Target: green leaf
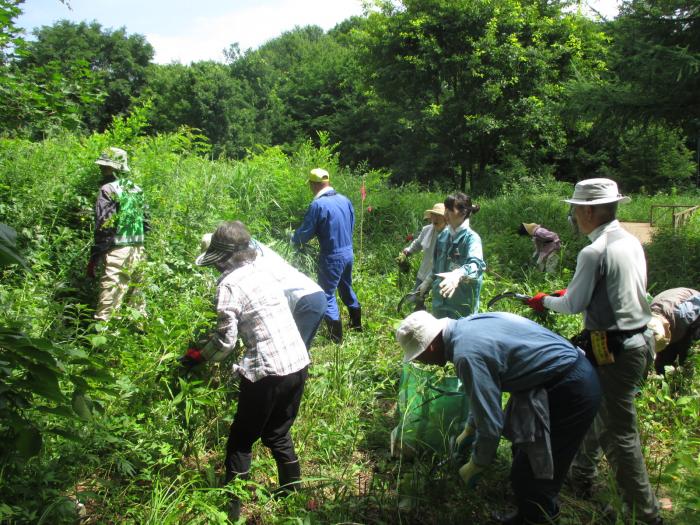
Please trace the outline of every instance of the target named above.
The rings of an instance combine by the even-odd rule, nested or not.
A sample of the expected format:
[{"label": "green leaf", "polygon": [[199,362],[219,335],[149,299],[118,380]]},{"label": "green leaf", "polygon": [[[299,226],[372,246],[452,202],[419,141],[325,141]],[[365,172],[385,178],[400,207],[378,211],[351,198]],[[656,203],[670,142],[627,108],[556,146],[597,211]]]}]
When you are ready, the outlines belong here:
[{"label": "green leaf", "polygon": [[23,457],[28,458],[35,456],[40,452],[42,444],[42,439],[40,431],[32,426],[26,426],[18,429],[16,438],[15,439],[15,448]]},{"label": "green leaf", "polygon": [[82,372],[82,376],[87,377],[94,379],[103,383],[111,383],[115,381],[112,375],[106,370],[94,367],[91,367],[86,369]]},{"label": "green leaf", "polygon": [[24,382],[24,386],[31,391],[36,394],[59,403],[64,403],[68,400],[61,391],[59,386],[57,374],[53,370],[41,365],[30,365],[28,368],[30,372],[29,376]]},{"label": "green leaf", "polygon": [[38,411],[44,413],[52,414],[64,417],[74,418],[75,414],[70,408],[64,405],[54,407],[44,406],[34,406],[33,408]]},{"label": "green leaf", "polygon": [[94,336],[90,339],[92,346],[96,348],[102,346],[107,343],[107,339],[105,336],[101,335],[98,335]]},{"label": "green leaf", "polygon": [[85,420],[88,420],[92,418],[92,414],[91,409],[92,402],[83,394],[77,391],[75,391],[73,395],[71,404],[73,409],[78,416]]}]

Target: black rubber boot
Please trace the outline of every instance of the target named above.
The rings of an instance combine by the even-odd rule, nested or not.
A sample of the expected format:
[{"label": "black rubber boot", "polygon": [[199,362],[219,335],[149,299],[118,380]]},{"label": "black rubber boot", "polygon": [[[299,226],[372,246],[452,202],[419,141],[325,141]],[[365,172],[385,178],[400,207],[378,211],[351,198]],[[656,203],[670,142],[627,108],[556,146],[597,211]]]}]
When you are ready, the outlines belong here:
[{"label": "black rubber boot", "polygon": [[[250,475],[249,469],[252,457],[252,453],[236,453],[238,454],[227,455],[225,462],[226,471],[225,475],[224,484],[226,485],[235,480],[235,479],[248,480]],[[240,517],[241,511],[241,503],[240,498],[236,495],[231,495],[227,509],[228,519],[235,524]]]},{"label": "black rubber boot", "polygon": [[300,490],[301,473],[299,461],[297,461],[290,463],[277,462],[277,466],[279,482],[279,487],[275,493],[281,496],[287,496],[290,492]]},{"label": "black rubber boot", "polygon": [[326,319],[326,323],[328,328],[330,340],[335,343],[340,344],[342,343],[342,324],[341,320],[330,320]]},{"label": "black rubber boot", "polygon": [[356,308],[348,308],[350,319],[350,329],[355,331],[362,332],[361,317],[361,306]]}]

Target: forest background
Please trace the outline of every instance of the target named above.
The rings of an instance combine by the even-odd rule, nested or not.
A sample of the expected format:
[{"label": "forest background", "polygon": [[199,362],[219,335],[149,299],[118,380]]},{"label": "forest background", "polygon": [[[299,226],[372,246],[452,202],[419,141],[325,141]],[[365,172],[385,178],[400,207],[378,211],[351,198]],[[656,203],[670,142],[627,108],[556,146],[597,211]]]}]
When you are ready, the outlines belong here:
[{"label": "forest background", "polygon": [[[0,224],[0,264],[0,348],[1,520],[9,523],[74,522],[78,513],[92,523],[224,522],[225,489],[218,488],[217,471],[235,396],[224,366],[190,378],[176,377],[174,360],[195,332],[211,322],[212,275],[192,267],[200,236],[224,219],[243,219],[258,238],[273,245],[297,266],[313,276],[313,251],[293,253],[283,241],[288,230],[298,224],[310,197],[302,176],[310,167],[327,166],[338,189],[352,198],[358,211],[356,284],[365,310],[367,330],[337,348],[318,337],[312,374],[296,429],[309,490],[280,502],[268,497],[273,460],[260,449],[256,457],[258,490],[245,509],[256,522],[450,523],[468,518],[485,523],[488,503],[500,503],[506,490],[507,448],[501,450],[496,470],[473,495],[458,486],[452,472],[431,473],[432,460],[410,464],[390,459],[387,449],[400,370],[392,329],[398,318],[394,305],[410,284],[392,265],[408,234],[420,229],[421,212],[457,188],[470,192],[483,207],[473,222],[483,238],[488,269],[483,299],[510,288],[524,293],[565,287],[583,241],[569,232],[560,198],[570,194],[573,181],[592,176],[613,177],[635,201],[621,210],[624,220],[647,221],[651,205],[697,204],[700,97],[700,8],[692,1],[623,2],[617,19],[602,22],[581,16],[568,3],[512,0],[373,2],[365,16],[348,19],[326,33],[317,27],[299,27],[251,51],[230,44],[226,63],[152,64],[153,49],[142,36],[92,23],[61,22],[37,29],[31,42],[14,24],[24,2],[0,0]],[[93,161],[110,144],[128,149],[136,181],[145,188],[154,226],[148,242],[145,286],[150,315],[145,321],[135,312],[108,330],[91,322],[95,285],[82,277],[91,242],[92,206],[99,179]],[[661,493],[675,501],[669,516],[677,523],[697,523],[700,491],[700,398],[691,367],[646,383],[640,401],[641,428],[650,471]],[[696,217],[680,230],[661,224],[647,250],[650,292],[700,283],[700,226]],[[561,233],[565,246],[560,274],[544,277],[527,266],[530,244],[513,233],[520,221],[538,221]],[[596,523],[598,508],[567,498],[565,521]],[[577,317],[553,316],[538,320],[569,337],[580,328]],[[399,487],[407,475],[416,503],[408,512],[398,512]],[[529,316],[515,304],[505,307]],[[145,322],[145,334],[132,330]]]}]

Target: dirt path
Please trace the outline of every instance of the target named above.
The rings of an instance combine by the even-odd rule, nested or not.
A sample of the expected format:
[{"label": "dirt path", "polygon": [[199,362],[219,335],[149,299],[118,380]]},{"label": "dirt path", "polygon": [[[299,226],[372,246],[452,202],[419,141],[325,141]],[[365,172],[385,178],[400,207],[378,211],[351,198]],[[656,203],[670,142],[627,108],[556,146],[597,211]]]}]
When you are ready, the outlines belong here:
[{"label": "dirt path", "polygon": [[651,240],[654,229],[649,223],[645,222],[621,222],[622,227],[627,231],[633,235],[643,244],[648,244]]}]

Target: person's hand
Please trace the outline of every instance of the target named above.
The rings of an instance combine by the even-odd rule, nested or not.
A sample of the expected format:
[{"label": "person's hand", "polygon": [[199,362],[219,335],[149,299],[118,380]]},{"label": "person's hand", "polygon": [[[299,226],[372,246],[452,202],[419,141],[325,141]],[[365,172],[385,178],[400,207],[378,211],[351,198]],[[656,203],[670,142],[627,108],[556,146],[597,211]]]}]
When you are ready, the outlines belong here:
[{"label": "person's hand", "polygon": [[464,483],[466,484],[467,488],[471,489],[475,488],[476,485],[480,478],[484,468],[473,463],[473,459],[468,462],[459,469],[459,474]]},{"label": "person's hand", "polygon": [[97,265],[97,261],[96,260],[91,258],[88,263],[86,267],[86,276],[91,279],[95,279],[95,270]]},{"label": "person's hand", "polygon": [[560,297],[564,296],[567,292],[567,290],[565,287],[564,289],[558,290],[555,291],[550,293],[549,295],[555,297]]},{"label": "person's hand", "polygon": [[539,292],[532,297],[528,299],[524,300],[525,304],[530,307],[534,310],[538,312],[545,312],[545,307],[542,300],[548,295],[542,292]]},{"label": "person's hand", "polygon": [[200,350],[198,348],[190,347],[184,355],[178,358],[178,362],[183,366],[189,369],[203,362],[204,360]]},{"label": "person's hand", "polygon": [[446,298],[451,298],[458,286],[463,276],[463,272],[461,268],[459,268],[452,271],[453,272],[439,274],[443,279],[439,286],[441,295]]}]

